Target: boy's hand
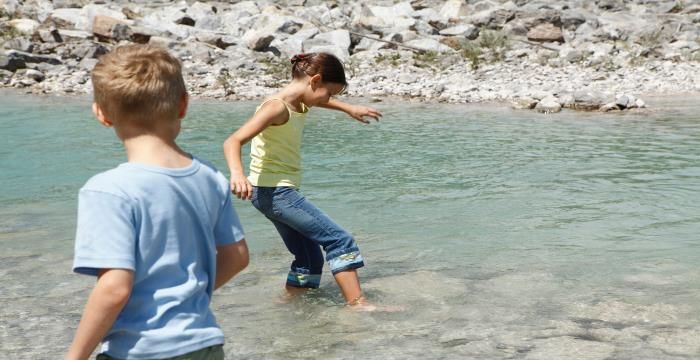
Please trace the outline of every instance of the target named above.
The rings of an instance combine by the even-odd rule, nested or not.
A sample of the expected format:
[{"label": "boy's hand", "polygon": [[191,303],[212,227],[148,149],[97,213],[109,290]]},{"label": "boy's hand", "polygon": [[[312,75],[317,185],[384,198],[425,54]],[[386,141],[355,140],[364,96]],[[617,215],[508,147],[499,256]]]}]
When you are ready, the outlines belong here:
[{"label": "boy's hand", "polygon": [[242,174],[235,174],[231,175],[230,184],[232,193],[238,198],[244,200],[252,200],[252,186],[246,177]]},{"label": "boy's hand", "polygon": [[367,124],[371,122],[364,117],[370,117],[375,119],[375,121],[379,121],[379,118],[383,115],[375,109],[369,107],[358,105],[354,105],[349,109],[348,113],[351,117],[361,122]]}]

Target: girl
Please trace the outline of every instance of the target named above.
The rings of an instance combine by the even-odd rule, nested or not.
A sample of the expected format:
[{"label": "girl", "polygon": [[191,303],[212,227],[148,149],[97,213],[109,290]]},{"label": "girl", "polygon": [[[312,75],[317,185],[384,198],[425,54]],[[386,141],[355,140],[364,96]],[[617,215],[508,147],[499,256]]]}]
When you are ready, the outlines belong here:
[{"label": "girl", "polygon": [[[324,251],[332,273],[348,305],[362,310],[373,310],[374,306],[369,305],[362,294],[356,269],[364,266],[363,259],[352,236],[304,197],[299,191],[301,177],[300,154],[303,127],[308,109],[315,106],[343,111],[355,119],[366,124],[373,118],[378,121],[382,114],[369,107],[350,105],[330,98],[341,93],[347,86],[343,65],[335,56],[325,53],[310,53],[292,56],[292,81],[280,91],[267,99],[258,107],[253,117],[227,139],[224,144],[224,152],[230,170],[232,191],[239,199],[250,199],[255,207],[274,224],[288,249],[294,256],[285,287],[289,296],[319,286],[324,259],[321,247]],[[252,139],[249,178],[244,176],[241,159],[241,147]]]}]

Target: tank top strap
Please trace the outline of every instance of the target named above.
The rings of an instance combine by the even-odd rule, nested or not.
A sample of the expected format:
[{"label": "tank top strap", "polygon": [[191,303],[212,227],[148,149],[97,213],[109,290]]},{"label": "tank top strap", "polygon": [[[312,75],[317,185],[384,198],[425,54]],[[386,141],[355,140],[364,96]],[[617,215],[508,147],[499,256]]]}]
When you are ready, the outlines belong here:
[{"label": "tank top strap", "polygon": [[257,107],[256,112],[256,113],[261,109],[263,105],[269,102],[276,100],[282,102],[285,106],[290,116],[293,112],[290,105],[287,102],[280,98],[275,98],[270,98],[264,101]]}]

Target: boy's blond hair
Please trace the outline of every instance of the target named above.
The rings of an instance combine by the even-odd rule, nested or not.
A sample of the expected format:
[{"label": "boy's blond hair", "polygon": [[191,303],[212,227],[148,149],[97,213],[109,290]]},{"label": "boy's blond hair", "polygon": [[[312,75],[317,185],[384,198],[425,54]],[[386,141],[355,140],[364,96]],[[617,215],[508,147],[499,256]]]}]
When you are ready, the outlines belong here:
[{"label": "boy's blond hair", "polygon": [[186,89],[181,71],[180,61],[163,49],[147,45],[127,45],[118,47],[102,57],[92,71],[92,80],[94,91],[94,100],[106,116],[115,123],[128,122],[145,129],[149,129],[159,120],[175,120],[179,114],[181,101],[186,94]]}]

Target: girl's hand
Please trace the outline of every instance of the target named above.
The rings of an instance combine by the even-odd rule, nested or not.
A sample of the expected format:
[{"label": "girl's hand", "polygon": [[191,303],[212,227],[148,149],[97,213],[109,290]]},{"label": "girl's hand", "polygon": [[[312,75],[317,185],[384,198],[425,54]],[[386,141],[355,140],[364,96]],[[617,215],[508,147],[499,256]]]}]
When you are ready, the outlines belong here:
[{"label": "girl's hand", "polygon": [[242,174],[231,175],[230,184],[232,193],[238,198],[244,200],[252,200],[252,186],[246,177]]},{"label": "girl's hand", "polygon": [[375,119],[375,121],[379,121],[379,118],[383,115],[375,109],[369,107],[358,105],[354,105],[349,109],[348,113],[351,117],[361,122],[367,124],[371,122],[364,117],[370,117]]}]

